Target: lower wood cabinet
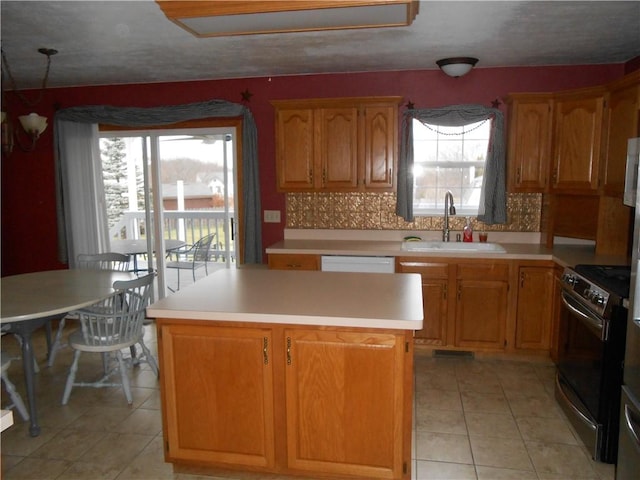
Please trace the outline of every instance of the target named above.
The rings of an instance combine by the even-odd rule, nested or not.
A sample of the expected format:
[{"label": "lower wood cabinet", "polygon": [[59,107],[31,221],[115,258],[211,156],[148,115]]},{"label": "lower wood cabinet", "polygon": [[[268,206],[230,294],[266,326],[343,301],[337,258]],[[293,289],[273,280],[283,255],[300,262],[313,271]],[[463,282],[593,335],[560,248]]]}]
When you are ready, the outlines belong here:
[{"label": "lower wood cabinet", "polygon": [[275,468],[274,400],[273,362],[270,358],[272,331],[267,328],[239,328],[181,324],[159,325],[160,336],[159,353],[161,360],[162,399],[166,455],[169,460],[241,465],[249,467]]},{"label": "lower wood cabinet", "polygon": [[517,349],[549,350],[551,337],[551,325],[553,309],[554,278],[552,266],[520,266],[518,274],[518,294],[515,339]]},{"label": "lower wood cabinet", "polygon": [[424,317],[422,330],[415,332],[415,344],[451,349],[481,351],[501,351],[531,353],[548,353],[552,346],[553,306],[558,293],[554,285],[554,264],[550,261],[448,258],[438,257],[407,257],[396,258],[396,273],[421,273],[422,281]]},{"label": "lower wood cabinet", "polygon": [[268,265],[269,269],[288,270],[320,270],[320,255],[304,254],[268,254]]},{"label": "lower wood cabinet", "polygon": [[510,265],[509,261],[477,260],[466,260],[461,263],[459,259],[443,258],[398,257],[396,263],[396,273],[420,273],[422,277],[424,318],[423,329],[415,333],[416,344],[455,347],[470,349],[504,349],[506,344],[506,328],[509,304],[508,294]]},{"label": "lower wood cabinet", "polygon": [[412,332],[393,330],[360,329],[248,323],[241,326],[228,322],[200,322],[158,319],[159,347],[166,460],[177,465],[193,465],[214,471],[221,468],[280,474],[369,479],[410,479],[413,388],[413,355]]},{"label": "lower wood cabinet", "polygon": [[445,262],[431,261],[418,258],[400,258],[396,264],[396,272],[401,273],[421,273],[424,317],[422,329],[415,332],[414,339],[416,344],[443,346],[447,344],[447,321],[449,309],[449,275],[450,265]]},{"label": "lower wood cabinet", "polygon": [[357,475],[364,478],[399,478],[409,458],[404,456],[403,440],[399,434],[406,404],[411,404],[412,398],[405,398],[403,370],[407,355],[404,336],[390,333],[368,333],[309,330],[285,330],[287,350],[286,394],[288,465],[292,469],[309,472],[324,472],[345,475]]},{"label": "lower wood cabinet", "polygon": [[499,263],[494,261],[490,263],[470,263],[458,264],[456,270],[456,299],[454,344],[456,347],[502,349],[506,347],[506,329],[508,309],[509,271],[509,263]]}]

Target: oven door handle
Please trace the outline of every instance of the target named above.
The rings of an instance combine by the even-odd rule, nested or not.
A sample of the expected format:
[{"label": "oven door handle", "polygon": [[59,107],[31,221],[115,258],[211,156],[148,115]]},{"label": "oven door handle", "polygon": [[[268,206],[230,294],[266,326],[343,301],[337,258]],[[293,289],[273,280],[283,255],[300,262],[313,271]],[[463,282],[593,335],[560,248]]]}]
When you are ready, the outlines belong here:
[{"label": "oven door handle", "polygon": [[580,319],[599,332],[601,340],[606,341],[607,338],[606,331],[603,327],[602,321],[596,317],[585,312],[578,306],[575,303],[576,301],[570,297],[564,290],[561,294],[562,301],[564,305],[567,308]]},{"label": "oven door handle", "polygon": [[631,409],[628,404],[625,404],[624,409],[624,414],[625,422],[630,434],[633,438],[638,446],[640,446],[640,440],[639,436],[640,426],[640,421]]}]

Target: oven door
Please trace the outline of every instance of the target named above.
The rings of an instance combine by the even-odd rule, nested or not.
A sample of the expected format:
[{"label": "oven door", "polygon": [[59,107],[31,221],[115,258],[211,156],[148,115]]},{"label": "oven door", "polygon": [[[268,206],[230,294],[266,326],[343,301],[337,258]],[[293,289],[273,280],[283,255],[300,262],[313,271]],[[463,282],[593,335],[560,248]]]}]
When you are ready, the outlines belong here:
[{"label": "oven door", "polygon": [[562,289],[562,305],[560,321],[559,351],[557,367],[556,398],[579,435],[596,460],[601,460],[600,447],[602,440],[602,425],[599,419],[600,405],[603,376],[603,363],[605,348],[606,329],[601,318],[590,311],[569,293]]}]

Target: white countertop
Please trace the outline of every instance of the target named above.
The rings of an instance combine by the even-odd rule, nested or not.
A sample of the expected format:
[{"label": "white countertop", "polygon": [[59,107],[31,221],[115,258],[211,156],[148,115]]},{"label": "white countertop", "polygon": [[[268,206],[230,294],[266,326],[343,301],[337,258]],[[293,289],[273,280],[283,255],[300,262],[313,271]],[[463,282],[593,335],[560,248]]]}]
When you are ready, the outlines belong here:
[{"label": "white countertop", "polygon": [[166,298],[160,300],[147,308],[147,316],[154,318],[268,323],[413,330],[422,329],[423,312],[421,282],[419,274],[375,274],[247,269],[220,270]]},{"label": "white countertop", "polygon": [[402,250],[402,241],[331,240],[285,239],[267,248],[265,253],[272,254],[308,254],[331,255],[358,255],[435,257],[458,258],[515,259],[524,260],[551,260],[563,266],[573,266],[579,264],[619,265],[629,265],[629,260],[626,256],[610,255],[596,255],[594,245],[568,244],[557,245],[550,249],[536,243],[500,243],[507,253],[469,252],[408,251]]}]

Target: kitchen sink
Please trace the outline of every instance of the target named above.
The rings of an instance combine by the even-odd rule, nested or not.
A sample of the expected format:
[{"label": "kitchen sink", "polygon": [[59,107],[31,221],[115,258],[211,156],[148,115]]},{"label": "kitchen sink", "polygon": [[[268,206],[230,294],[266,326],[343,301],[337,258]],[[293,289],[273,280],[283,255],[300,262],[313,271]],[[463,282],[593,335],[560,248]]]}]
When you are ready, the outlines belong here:
[{"label": "kitchen sink", "polygon": [[496,243],[462,242],[423,241],[402,242],[402,251],[437,252],[473,252],[496,253],[506,253],[506,250],[500,245]]}]

